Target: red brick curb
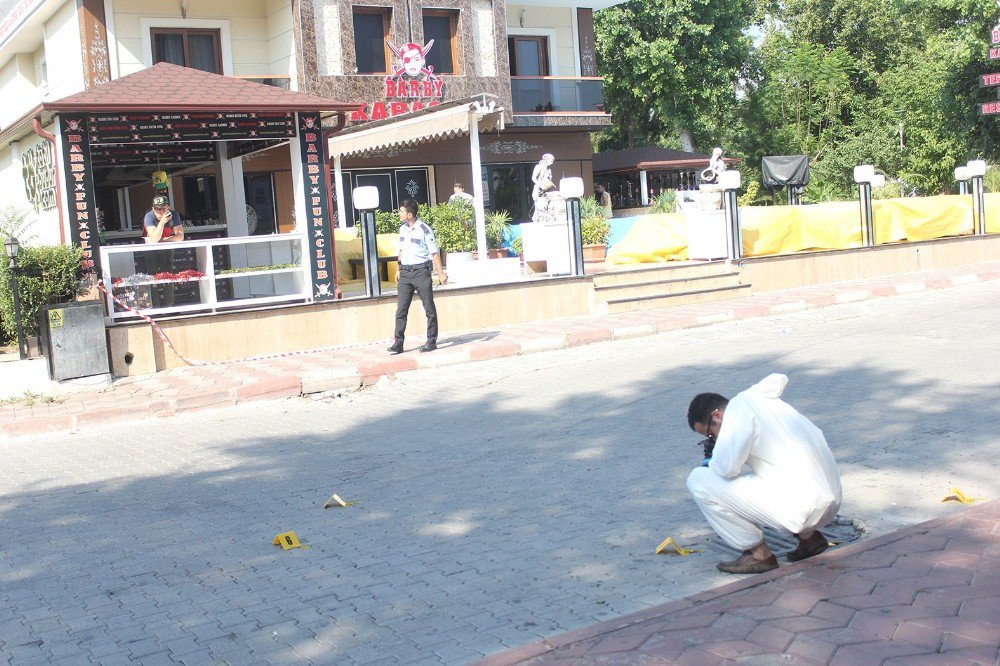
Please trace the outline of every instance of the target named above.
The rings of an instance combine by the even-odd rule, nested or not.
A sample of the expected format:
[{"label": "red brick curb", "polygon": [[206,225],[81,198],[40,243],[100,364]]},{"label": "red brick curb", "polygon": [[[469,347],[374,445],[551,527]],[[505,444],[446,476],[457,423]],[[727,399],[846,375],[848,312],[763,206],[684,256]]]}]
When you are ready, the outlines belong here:
[{"label": "red brick curb", "polygon": [[[590,641],[636,625],[665,617],[681,611],[691,611],[690,615],[696,616],[698,607],[738,592],[766,585],[775,580],[799,574],[807,576],[821,565],[835,567],[837,562],[939,528],[947,527],[954,520],[954,516],[943,516],[938,518],[869,539],[865,539],[833,549],[815,557],[793,564],[783,565],[773,571],[748,577],[689,597],[585,627],[492,655],[476,663],[476,666],[508,666],[521,663],[582,641]],[[962,518],[967,521],[977,519],[979,514],[1000,514],[1000,499],[968,507]],[[810,607],[815,600],[806,599]],[[706,653],[706,659],[712,659],[712,655]],[[619,646],[617,650],[631,648]],[[716,656],[712,663],[721,660]]]}]

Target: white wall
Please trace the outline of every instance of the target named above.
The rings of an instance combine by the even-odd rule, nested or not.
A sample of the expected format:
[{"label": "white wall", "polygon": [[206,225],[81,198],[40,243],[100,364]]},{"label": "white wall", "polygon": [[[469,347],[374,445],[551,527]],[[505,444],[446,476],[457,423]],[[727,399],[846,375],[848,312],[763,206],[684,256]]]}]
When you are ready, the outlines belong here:
[{"label": "white wall", "polygon": [[577,64],[578,60],[575,32],[575,12],[572,8],[547,6],[543,7],[512,4],[506,6],[507,18],[507,29],[508,35],[548,36],[549,48],[550,75],[555,76],[575,77],[579,76]]},{"label": "white wall", "polygon": [[266,25],[270,66],[267,72],[277,76],[281,75],[290,77],[292,90],[298,90],[293,17],[291,3],[286,0],[266,0]]},{"label": "white wall", "polygon": [[[33,209],[27,198],[22,172],[21,154],[34,146],[47,141],[33,134],[18,142],[0,150],[0,192],[2,196],[1,208],[13,207],[28,212],[30,222],[26,232],[21,233],[19,240],[26,244],[35,245],[59,245],[58,213],[56,208],[38,212]],[[46,130],[53,131],[54,127],[49,126]]]},{"label": "white wall", "polygon": [[48,92],[46,99],[57,100],[83,90],[85,86],[81,48],[79,20],[74,2],[67,2],[45,25],[45,57],[48,74]]},{"label": "white wall", "polygon": [[[228,75],[243,76],[286,76],[288,64],[275,57],[275,53],[284,50],[284,58],[290,57],[293,49],[283,44],[281,17],[276,5],[288,4],[286,0],[187,0],[186,18],[181,16],[180,1],[113,0],[112,5],[119,76],[131,74],[152,63],[149,33],[149,27],[216,28],[220,30],[223,54],[223,72]],[[289,5],[285,12],[287,16],[289,39],[291,34],[291,10]]]},{"label": "white wall", "polygon": [[0,70],[0,93],[5,101],[0,107],[0,127],[6,127],[27,112],[41,101],[41,93],[35,87],[34,59],[31,54],[21,53],[10,59]]}]

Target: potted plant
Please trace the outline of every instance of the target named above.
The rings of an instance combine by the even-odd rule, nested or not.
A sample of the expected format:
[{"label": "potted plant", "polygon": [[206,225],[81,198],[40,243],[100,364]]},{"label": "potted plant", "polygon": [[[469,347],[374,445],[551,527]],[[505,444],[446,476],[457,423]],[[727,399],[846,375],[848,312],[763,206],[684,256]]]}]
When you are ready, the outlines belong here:
[{"label": "potted plant", "polygon": [[476,232],[472,207],[459,203],[444,203],[433,206],[421,205],[417,216],[432,228],[443,258],[446,254],[451,259],[471,259],[471,252],[476,249]]},{"label": "potted plant", "polygon": [[604,209],[593,198],[583,198],[581,202],[581,230],[584,260],[604,260],[606,252],[607,242],[610,233],[610,225],[606,218]]},{"label": "potted plant", "polygon": [[502,258],[508,255],[507,250],[504,246],[504,242],[510,234],[510,226],[511,218],[508,212],[503,210],[487,212],[485,219],[485,228],[488,250],[488,256],[491,258]]}]

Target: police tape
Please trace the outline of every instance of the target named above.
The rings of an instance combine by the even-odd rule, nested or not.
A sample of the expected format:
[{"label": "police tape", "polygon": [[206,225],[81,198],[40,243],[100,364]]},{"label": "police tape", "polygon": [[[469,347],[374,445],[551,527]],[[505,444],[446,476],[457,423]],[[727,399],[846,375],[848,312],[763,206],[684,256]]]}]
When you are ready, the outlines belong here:
[{"label": "police tape", "polygon": [[116,304],[139,317],[150,325],[153,331],[161,340],[181,361],[190,366],[200,366],[221,365],[270,359],[315,353],[337,349],[338,347],[329,347],[262,355],[237,359],[218,361],[208,361],[189,359],[178,351],[164,331],[152,318],[124,302],[106,289],[103,280],[97,280],[97,288],[111,298]]}]

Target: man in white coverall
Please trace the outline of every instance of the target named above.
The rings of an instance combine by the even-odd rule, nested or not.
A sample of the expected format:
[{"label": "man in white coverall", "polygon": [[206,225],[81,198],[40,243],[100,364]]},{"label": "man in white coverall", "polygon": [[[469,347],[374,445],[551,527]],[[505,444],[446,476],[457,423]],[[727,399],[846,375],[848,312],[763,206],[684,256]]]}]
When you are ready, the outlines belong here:
[{"label": "man in white coverall", "polygon": [[758,573],[778,568],[778,562],[763,538],[759,525],[788,530],[798,537],[798,547],[786,557],[794,562],[823,552],[828,546],[827,539],[817,530],[832,520],[841,505],[842,491],[838,469],[821,430],[780,398],[788,380],[784,374],[773,374],[729,400],[718,394],[704,393],[696,396],[689,407],[688,422],[692,430],[716,442],[711,457],[690,473],[687,483],[690,492],[711,526],[731,546],[744,552],[737,560],[717,564],[720,570],[729,573]]}]

